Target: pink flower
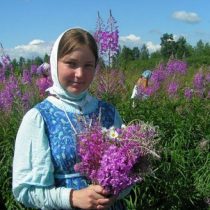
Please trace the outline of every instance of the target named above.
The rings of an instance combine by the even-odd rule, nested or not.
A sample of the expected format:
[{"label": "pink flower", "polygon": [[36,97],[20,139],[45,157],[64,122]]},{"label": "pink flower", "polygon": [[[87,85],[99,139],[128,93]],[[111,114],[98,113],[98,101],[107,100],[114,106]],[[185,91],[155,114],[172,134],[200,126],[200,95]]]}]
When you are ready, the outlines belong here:
[{"label": "pink flower", "polygon": [[[144,172],[149,170],[150,164],[145,169],[145,164],[141,164],[143,159],[147,159],[150,157],[160,157],[155,153],[156,138],[158,135],[157,128],[149,124],[141,122],[136,123],[116,129],[113,127],[105,129],[97,125],[90,128],[83,133],[78,135],[78,151],[80,159],[80,162],[75,165],[74,170],[84,175],[94,183],[100,184],[102,186],[111,194],[118,195],[121,191],[137,182],[142,181]],[[139,166],[137,171],[135,170],[136,166]]]}]

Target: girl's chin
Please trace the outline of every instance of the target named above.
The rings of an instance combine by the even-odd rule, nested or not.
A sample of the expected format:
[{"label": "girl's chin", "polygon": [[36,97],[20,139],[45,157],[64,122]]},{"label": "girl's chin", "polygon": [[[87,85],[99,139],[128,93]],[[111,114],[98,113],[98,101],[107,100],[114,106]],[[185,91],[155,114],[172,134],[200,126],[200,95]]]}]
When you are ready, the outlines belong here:
[{"label": "girl's chin", "polygon": [[84,91],[84,90],[72,88],[67,90],[69,91],[68,92],[75,95],[78,95]]}]

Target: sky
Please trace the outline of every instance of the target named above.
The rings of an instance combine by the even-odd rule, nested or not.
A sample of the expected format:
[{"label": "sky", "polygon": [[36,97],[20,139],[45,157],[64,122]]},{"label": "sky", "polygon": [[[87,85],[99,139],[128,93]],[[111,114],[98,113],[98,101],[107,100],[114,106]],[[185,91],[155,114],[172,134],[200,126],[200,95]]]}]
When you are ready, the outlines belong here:
[{"label": "sky", "polygon": [[[21,56],[27,58],[33,58],[37,56],[42,56],[46,53],[50,54],[50,50],[53,43],[59,35],[65,30],[72,27],[80,27],[84,28],[92,33],[96,30],[96,24],[98,12],[106,25],[111,10],[113,16],[117,22],[116,24],[119,30],[119,44],[132,48],[137,47],[141,48],[144,43],[150,52],[160,49],[161,38],[164,33],[173,34],[175,41],[181,36],[184,36],[189,44],[195,46],[200,39],[205,43],[210,43],[210,4],[209,0],[131,0],[47,0],[0,0],[0,42],[2,45],[5,53],[9,54],[11,58],[18,58]],[[1,47],[0,55],[4,52]]]}]

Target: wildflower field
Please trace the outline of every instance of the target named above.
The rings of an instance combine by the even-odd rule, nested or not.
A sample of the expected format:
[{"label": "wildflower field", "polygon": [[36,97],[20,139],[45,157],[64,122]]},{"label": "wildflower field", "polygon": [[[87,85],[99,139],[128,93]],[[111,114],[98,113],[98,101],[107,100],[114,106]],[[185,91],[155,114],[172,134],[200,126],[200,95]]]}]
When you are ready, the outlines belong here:
[{"label": "wildflower field", "polygon": [[[99,68],[90,90],[92,94],[115,105],[119,111],[125,124],[136,119],[151,123],[159,128],[159,137],[158,148],[160,152],[160,160],[153,160],[153,173],[146,176],[144,180],[134,186],[131,192],[125,199],[128,209],[155,209],[209,209],[210,189],[210,155],[209,151],[210,145],[210,105],[209,101],[210,81],[210,73],[208,67],[197,69],[190,67],[185,61],[179,60],[169,60],[165,63],[160,63],[152,69],[153,74],[149,83],[149,87],[145,90],[149,97],[147,100],[135,100],[135,108],[132,107],[132,102],[130,98],[135,79],[139,74],[139,69],[135,69],[131,72],[117,69],[107,69]],[[0,161],[1,165],[0,170],[0,189],[1,209],[25,209],[23,206],[15,201],[12,195],[11,187],[12,175],[12,161],[16,134],[22,118],[25,112],[48,95],[44,91],[51,83],[49,65],[45,63],[39,66],[32,64],[24,69],[14,68],[8,58],[3,57],[1,62],[0,71]]]},{"label": "wildflower field", "polygon": [[[96,25],[95,38],[99,45],[100,58],[103,56],[90,89],[91,94],[116,106],[125,125],[134,120],[140,120],[158,127],[159,137],[157,148],[160,158],[152,160],[153,171],[144,177],[143,181],[136,184],[124,200],[129,210],[210,210],[210,107],[210,45],[200,41],[195,48],[191,47],[183,37],[175,41],[172,34],[164,34],[161,40],[161,51],[149,55],[145,45],[140,51],[136,48],[130,49],[126,47],[119,49],[118,38],[118,28],[110,10],[108,26],[105,26],[99,14]],[[28,62],[11,62],[10,57],[3,53],[0,60],[0,165],[0,209],[27,209],[14,200],[12,193],[12,163],[16,134],[22,118],[25,112],[47,96],[46,90],[51,84],[49,60],[38,64],[32,61]],[[145,100],[137,99],[131,100],[132,89],[139,76],[146,69],[150,69],[152,73],[148,87],[142,91],[149,97]],[[168,42],[169,37],[172,41]]]}]

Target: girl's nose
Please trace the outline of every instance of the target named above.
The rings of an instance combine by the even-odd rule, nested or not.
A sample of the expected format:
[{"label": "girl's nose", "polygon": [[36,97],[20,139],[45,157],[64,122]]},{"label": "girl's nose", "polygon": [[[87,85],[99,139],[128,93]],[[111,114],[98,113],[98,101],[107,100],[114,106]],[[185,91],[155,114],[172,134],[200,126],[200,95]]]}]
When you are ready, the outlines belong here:
[{"label": "girl's nose", "polygon": [[83,73],[83,66],[82,68],[81,66],[77,68],[75,74],[76,77],[82,77]]}]

